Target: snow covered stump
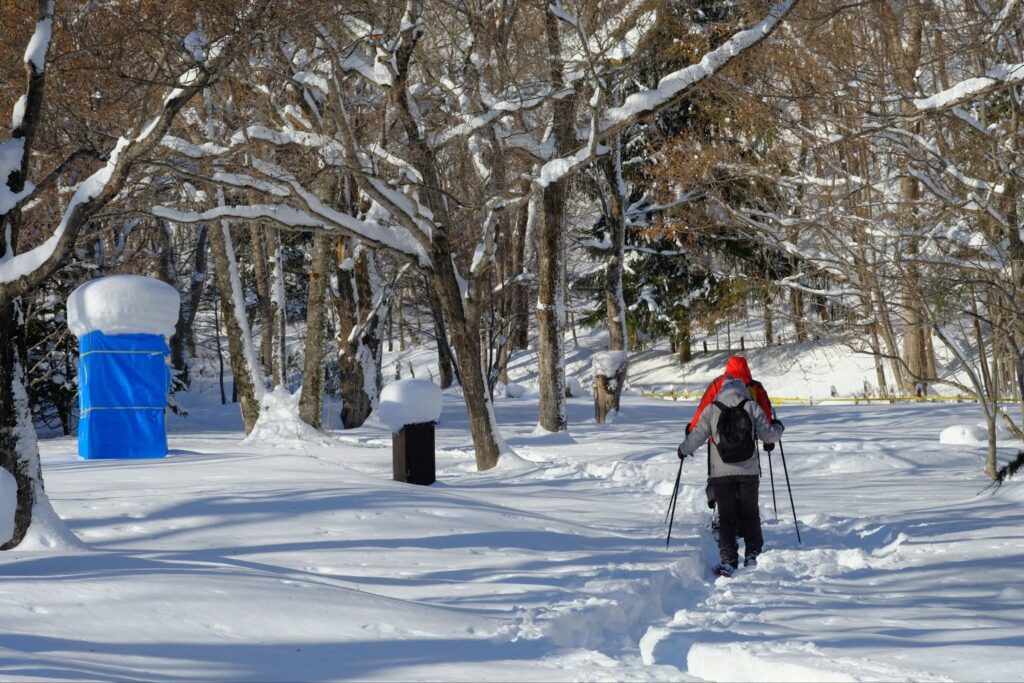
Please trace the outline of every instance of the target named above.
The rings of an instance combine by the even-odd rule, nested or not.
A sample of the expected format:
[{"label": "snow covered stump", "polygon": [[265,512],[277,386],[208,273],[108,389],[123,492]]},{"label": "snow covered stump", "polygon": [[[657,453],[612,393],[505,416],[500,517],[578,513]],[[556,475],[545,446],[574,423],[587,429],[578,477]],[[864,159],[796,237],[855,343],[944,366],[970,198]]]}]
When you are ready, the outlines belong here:
[{"label": "snow covered stump", "polygon": [[628,364],[626,351],[607,351],[595,354],[592,358],[592,364],[595,404],[595,421],[600,424],[606,422],[616,414],[619,410],[622,387],[625,381]]},{"label": "snow covered stump", "polygon": [[80,412],[78,443],[79,456],[86,459],[113,458],[163,458],[168,451],[164,415],[171,378],[167,359],[170,352],[166,339],[174,333],[181,298],[175,288],[159,280],[135,275],[120,275],[91,280],[73,291],[66,304],[69,329],[80,340],[79,393]]},{"label": "snow covered stump", "polygon": [[440,416],[442,408],[442,397],[440,387],[427,380],[409,379],[396,381],[386,386],[381,393],[380,403],[377,410],[377,418],[392,430],[393,436],[393,478],[397,481],[430,486],[436,479],[434,425]]}]

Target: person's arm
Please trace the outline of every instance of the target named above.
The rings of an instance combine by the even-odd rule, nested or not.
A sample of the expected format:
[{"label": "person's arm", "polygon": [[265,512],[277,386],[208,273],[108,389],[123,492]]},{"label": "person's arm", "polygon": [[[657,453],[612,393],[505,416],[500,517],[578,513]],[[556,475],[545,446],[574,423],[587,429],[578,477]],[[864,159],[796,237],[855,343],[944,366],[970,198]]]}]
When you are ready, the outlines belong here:
[{"label": "person's arm", "polygon": [[781,422],[774,420],[769,420],[759,405],[752,402],[745,405],[747,410],[754,422],[756,437],[767,444],[775,443],[781,439],[784,428]]},{"label": "person's arm", "polygon": [[711,417],[712,411],[704,411],[701,415],[701,419],[692,426],[692,429],[678,449],[678,452],[682,455],[691,455],[712,436]]}]

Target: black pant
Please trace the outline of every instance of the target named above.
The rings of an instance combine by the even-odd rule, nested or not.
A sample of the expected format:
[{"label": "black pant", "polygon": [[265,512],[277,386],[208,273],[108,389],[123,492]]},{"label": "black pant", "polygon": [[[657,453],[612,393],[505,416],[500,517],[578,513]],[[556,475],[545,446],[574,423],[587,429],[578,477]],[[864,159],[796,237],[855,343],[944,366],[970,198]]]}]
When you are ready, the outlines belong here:
[{"label": "black pant", "polygon": [[738,547],[736,541],[737,531],[744,537],[745,557],[755,556],[761,553],[763,545],[758,503],[759,479],[758,475],[735,475],[714,478],[709,481],[715,495],[719,512],[719,546],[721,562],[738,565]]}]

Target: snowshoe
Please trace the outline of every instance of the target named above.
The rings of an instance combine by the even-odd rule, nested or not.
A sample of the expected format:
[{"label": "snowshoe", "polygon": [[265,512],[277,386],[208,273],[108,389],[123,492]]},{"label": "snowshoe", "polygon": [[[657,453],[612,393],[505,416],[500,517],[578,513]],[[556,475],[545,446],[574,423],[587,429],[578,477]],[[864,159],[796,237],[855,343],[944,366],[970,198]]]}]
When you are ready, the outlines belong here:
[{"label": "snowshoe", "polygon": [[729,563],[718,563],[713,569],[713,573],[717,576],[731,578],[737,570],[737,566]]},{"label": "snowshoe", "polygon": [[752,555],[746,557],[744,561],[744,567],[756,568],[758,563],[756,555]]}]

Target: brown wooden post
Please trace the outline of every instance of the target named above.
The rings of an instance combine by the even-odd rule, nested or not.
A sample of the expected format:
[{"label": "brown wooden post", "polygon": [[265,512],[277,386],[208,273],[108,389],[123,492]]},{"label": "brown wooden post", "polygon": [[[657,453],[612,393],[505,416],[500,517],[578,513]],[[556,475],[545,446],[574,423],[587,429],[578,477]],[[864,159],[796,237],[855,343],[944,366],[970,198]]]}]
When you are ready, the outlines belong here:
[{"label": "brown wooden post", "polygon": [[397,481],[422,485],[430,485],[436,481],[435,451],[435,431],[433,422],[423,422],[404,426],[400,431],[393,433],[393,478]]}]

